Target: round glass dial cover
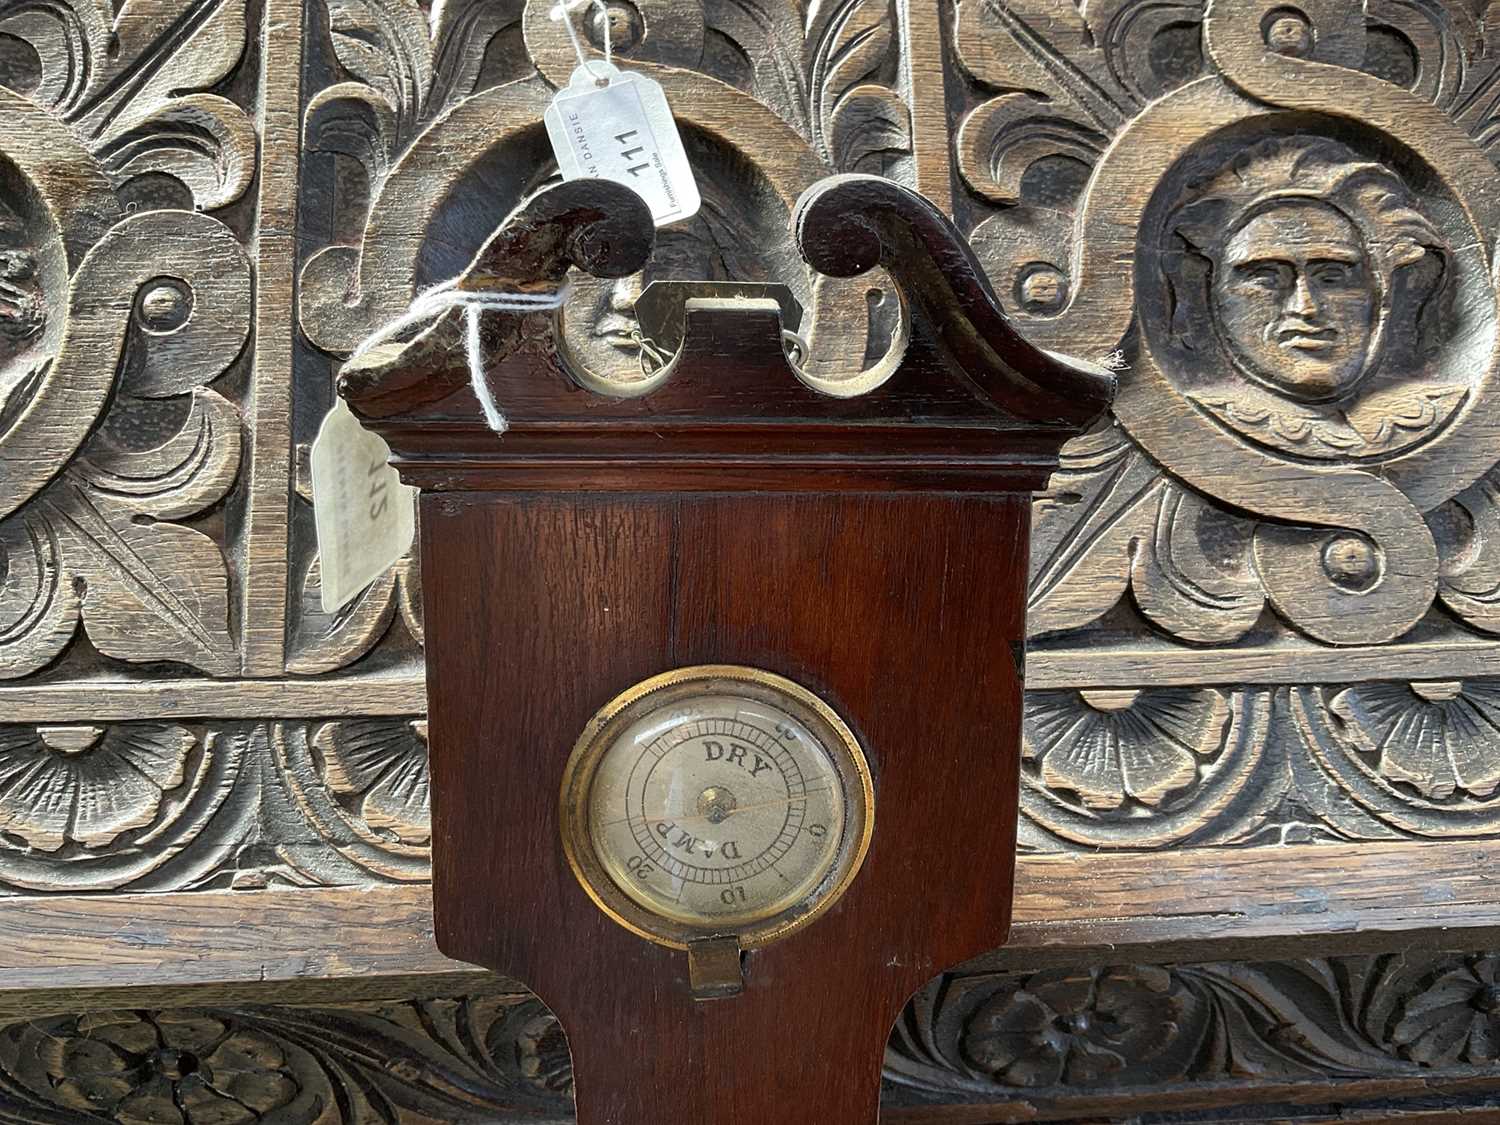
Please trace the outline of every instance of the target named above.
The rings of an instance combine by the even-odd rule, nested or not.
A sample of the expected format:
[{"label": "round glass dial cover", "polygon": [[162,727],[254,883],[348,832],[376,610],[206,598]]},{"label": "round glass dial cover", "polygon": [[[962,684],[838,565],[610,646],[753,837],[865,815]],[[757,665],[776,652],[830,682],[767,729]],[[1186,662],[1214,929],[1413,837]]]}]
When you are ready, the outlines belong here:
[{"label": "round glass dial cover", "polygon": [[644,935],[675,945],[699,935],[737,933],[746,947],[779,936],[833,902],[852,877],[869,836],[871,795],[867,766],[852,733],[825,704],[792,682],[757,670],[721,667],[680,670],[641,684],[602,710],[580,741],[563,795],[565,842],[587,889],[610,914]]}]

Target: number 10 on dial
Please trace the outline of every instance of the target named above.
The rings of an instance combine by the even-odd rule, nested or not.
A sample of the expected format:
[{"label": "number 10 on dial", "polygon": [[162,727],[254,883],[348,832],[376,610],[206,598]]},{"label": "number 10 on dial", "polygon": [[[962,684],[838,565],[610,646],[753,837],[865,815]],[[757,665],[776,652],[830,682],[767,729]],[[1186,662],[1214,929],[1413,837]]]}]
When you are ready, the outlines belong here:
[{"label": "number 10 on dial", "polygon": [[567,766],[562,793],[562,840],[573,870],[598,907],[643,938],[684,949],[696,941],[732,937],[745,949],[765,944],[807,924],[836,901],[856,875],[873,827],[873,789],[866,760],[853,733],[826,703],[792,681],[763,671],[735,666],[700,666],[663,674],[637,685],[607,704],[587,725]]}]

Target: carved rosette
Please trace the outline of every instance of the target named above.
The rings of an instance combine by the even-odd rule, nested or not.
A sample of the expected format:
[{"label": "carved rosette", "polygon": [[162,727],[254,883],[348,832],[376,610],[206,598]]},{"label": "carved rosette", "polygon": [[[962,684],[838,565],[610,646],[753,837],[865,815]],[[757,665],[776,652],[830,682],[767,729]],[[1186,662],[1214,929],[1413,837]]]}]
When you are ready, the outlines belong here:
[{"label": "carved rosette", "polygon": [[1154,847],[1234,841],[1243,838],[1285,791],[1266,759],[1270,711],[1270,693],[1196,688],[1125,690],[1032,691],[1027,694],[1023,724],[1023,843],[1042,850],[1056,850],[1058,840],[1097,847]]},{"label": "carved rosette", "polygon": [[11,891],[65,893],[122,889],[151,890],[188,885],[223,867],[244,830],[242,800],[230,798],[251,740],[247,733],[211,731],[176,723],[159,721],[109,724],[0,725],[0,887]]},{"label": "carved rosette", "polygon": [[1191,1088],[1192,1082],[1246,1084],[1240,1098],[1248,1103],[1257,1084],[1359,1076],[1425,1082],[1440,1076],[1480,1076],[1492,1070],[1497,1054],[1497,965],[1491,954],[1411,954],[1278,962],[1104,967],[1033,972],[951,974],[918,993],[896,1026],[886,1057],[886,1078],[895,1089],[1025,1098],[1029,1108],[1070,1093]]},{"label": "carved rosette", "polygon": [[[0,577],[0,679],[29,675],[57,658],[82,626],[94,651],[124,661],[174,661],[214,675],[238,671],[240,656],[230,627],[225,538],[215,519],[197,519],[224,498],[237,479],[241,448],[239,407],[214,385],[239,356],[250,333],[250,266],[236,234],[206,213],[239,200],[254,175],[255,136],[247,113],[226,98],[204,92],[229,74],[243,54],[246,33],[244,0],[134,6],[120,16],[93,0],[0,7],[0,36],[34,50],[38,66],[13,89],[0,85]],[[166,208],[135,213],[143,200]]]},{"label": "carved rosette", "polygon": [[[891,0],[845,0],[801,6],[765,0],[729,5],[653,0],[609,6],[615,60],[662,83],[675,114],[705,202],[699,216],[658,232],[655,254],[643,272],[611,282],[576,272],[560,319],[562,359],[586,381],[625,388],[644,378],[653,350],[644,346],[635,301],[655,280],[740,281],[785,284],[804,310],[799,330],[810,346],[802,365],[820,385],[845,392],[892,368],[906,342],[905,323],[894,288],[877,279],[814,278],[799,257],[787,225],[802,190],[834,170],[906,174],[910,160],[910,112],[894,89],[899,65]],[[300,327],[313,345],[343,358],[370,332],[406,310],[415,293],[459,273],[504,218],[558,176],[540,121],[547,103],[578,63],[573,47],[546,0],[500,3],[466,0],[434,6],[430,16],[413,0],[329,0],[319,13],[342,79],[311,94],[304,113],[304,148],[316,159],[330,153],[358,168],[363,187],[331,225],[352,234],[310,253],[300,273]],[[309,540],[291,561],[301,604],[295,607],[290,668],[301,673],[327,672],[364,656],[387,632],[399,601],[401,619],[421,643],[408,563],[335,616],[318,609],[318,569]],[[584,44],[598,56],[603,27],[592,9],[573,14]]]},{"label": "carved rosette", "polygon": [[[1086,969],[949,974],[917,994],[895,1027],[886,1056],[884,1105],[888,1111],[965,1100],[991,1105],[997,1118],[1008,1112],[1072,1119],[1110,1096],[1113,1111],[1160,1112],[1162,1095],[1273,1105],[1291,1083],[1317,1083],[1350,1112],[1360,1099],[1413,1090],[1428,1113],[1446,1085],[1483,1084],[1493,1071],[1500,1032],[1500,959],[1491,953],[1406,954],[1271,962],[1104,966]],[[264,1121],[311,1125],[340,1120],[404,1123],[565,1120],[571,1108],[571,1071],[566,1041],[554,1017],[532,996],[503,994],[338,1006],[109,1011],[26,1019],[0,1027],[0,1061],[9,1112],[19,1121],[149,1121],[201,1125]]]},{"label": "carved rosette", "polygon": [[1188,643],[1233,643],[1260,625],[1328,644],[1383,644],[1425,622],[1496,632],[1491,470],[1500,411],[1491,237],[1499,217],[1489,154],[1481,29],[1462,5],[1405,7],[1217,0],[1206,17],[1199,4],[1120,1],[1076,15],[1047,3],[963,4],[957,34],[960,58],[980,86],[1007,89],[964,117],[955,149],[962,176],[979,198],[998,206],[973,232],[998,291],[1036,340],[1056,349],[1087,339],[1123,355],[1117,430],[1079,443],[1053,498],[1039,507],[1034,623],[1038,633],[1087,627],[1127,598],[1150,625]]},{"label": "carved rosette", "polygon": [[260,1121],[299,1125],[330,1125],[334,1121],[443,1122],[556,1119],[566,1115],[570,1082],[567,1046],[555,1021],[537,1000],[523,994],[371,1004],[331,1009],[265,1008],[191,1008],[168,1011],[106,1011],[29,1020],[0,1028],[0,1067],[6,1086],[5,1110],[36,1120],[170,1122],[179,1125],[236,1125]]},{"label": "carved rosette", "polygon": [[65,1022],[42,1044],[28,1070],[51,1086],[52,1098],[60,1105],[81,1113],[107,1114],[117,1120],[195,1123],[253,1121],[275,1112],[290,1120],[312,1120],[318,1093],[301,1089],[295,1064],[312,1061],[302,1052],[290,1052],[285,1043],[254,1026],[236,1025],[211,1013],[188,1011],[147,1014],[103,1011]]},{"label": "carved rosette", "polygon": [[1500,832],[1500,684],[1492,680],[1434,682],[1372,682],[1341,688],[1293,688],[1289,708],[1313,766],[1377,820],[1403,833],[1421,837],[1480,837]]},{"label": "carved rosette", "polygon": [[1429,1068],[1459,1065],[1492,1066],[1500,1059],[1500,956],[1477,955],[1460,959],[1451,959],[1419,975],[1408,970],[1398,977],[1418,984],[1393,1005],[1389,1042],[1404,1057]]}]

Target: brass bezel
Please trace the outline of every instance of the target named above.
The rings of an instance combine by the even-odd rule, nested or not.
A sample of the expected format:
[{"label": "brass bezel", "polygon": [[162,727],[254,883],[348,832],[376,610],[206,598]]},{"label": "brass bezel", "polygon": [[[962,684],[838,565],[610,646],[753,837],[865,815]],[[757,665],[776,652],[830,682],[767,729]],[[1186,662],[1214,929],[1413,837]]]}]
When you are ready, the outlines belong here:
[{"label": "brass bezel", "polygon": [[[673,949],[686,949],[691,940],[736,935],[742,948],[753,949],[785,937],[815,920],[846,892],[865,860],[874,827],[874,790],[868,762],[855,734],[835,711],[815,694],[785,677],[751,667],[735,665],[698,665],[673,670],[644,680],[611,699],[585,725],[565,767],[560,794],[560,826],[564,852],[575,877],[598,908],[623,927],[645,939]],[[740,929],[698,927],[651,912],[622,891],[597,855],[587,822],[589,797],[597,767],[616,736],[644,713],[672,703],[676,698],[716,692],[739,693],[788,711],[816,735],[832,759],[844,786],[845,826],[836,859],[824,880],[797,905]]]}]

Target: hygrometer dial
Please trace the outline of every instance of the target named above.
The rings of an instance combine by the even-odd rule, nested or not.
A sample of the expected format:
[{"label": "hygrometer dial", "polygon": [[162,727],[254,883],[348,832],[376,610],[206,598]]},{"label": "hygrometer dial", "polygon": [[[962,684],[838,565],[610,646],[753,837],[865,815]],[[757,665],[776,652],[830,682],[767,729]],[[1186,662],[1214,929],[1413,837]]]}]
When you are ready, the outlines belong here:
[{"label": "hygrometer dial", "polygon": [[575,871],[600,908],[645,937],[676,947],[704,936],[735,935],[743,948],[763,944],[810,920],[840,895],[858,868],[872,828],[872,787],[864,755],[849,728],[816,696],[787,679],[751,668],[707,666],[680,670],[643,682],[610,702],[588,725],[568,766],[561,799],[564,844]]}]

